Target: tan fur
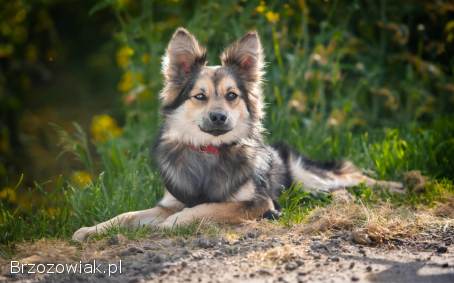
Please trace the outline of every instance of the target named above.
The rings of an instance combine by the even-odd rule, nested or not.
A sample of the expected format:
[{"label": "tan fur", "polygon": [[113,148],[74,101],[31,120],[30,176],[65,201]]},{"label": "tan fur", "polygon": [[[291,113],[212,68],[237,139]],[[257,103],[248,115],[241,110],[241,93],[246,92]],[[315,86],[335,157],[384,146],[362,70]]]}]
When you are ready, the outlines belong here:
[{"label": "tan fur", "polygon": [[[204,93],[208,99],[207,101],[200,101],[194,98],[189,99],[181,106],[168,118],[167,125],[168,130],[163,136],[165,140],[182,142],[188,144],[192,144],[196,146],[209,144],[218,145],[225,143],[229,143],[241,137],[246,137],[251,130],[248,123],[249,115],[246,105],[243,99],[238,98],[231,102],[227,101],[224,96],[229,92],[232,91],[239,95],[243,95],[236,84],[234,79],[228,74],[225,74],[215,87],[213,83],[213,76],[218,67],[204,67],[189,95],[193,97],[200,93]],[[200,131],[199,126],[202,122],[203,117],[207,116],[207,113],[217,109],[223,109],[229,113],[229,118],[232,123],[233,127],[232,131],[221,136],[214,136]]]},{"label": "tan fur", "polygon": [[249,204],[245,202],[237,202],[209,203],[203,204],[190,208],[186,208],[179,212],[172,215],[163,222],[157,225],[162,228],[172,228],[174,227],[188,224],[197,220],[209,220],[224,223],[237,224],[247,220],[251,220],[256,219],[269,209],[275,209],[271,201],[265,200],[259,205],[249,207]]},{"label": "tan fur", "polygon": [[162,222],[169,216],[182,208],[181,203],[171,203],[173,204],[168,203],[166,207],[162,206],[157,206],[153,208],[145,210],[139,211],[127,212],[119,215],[107,221],[101,223],[94,226],[81,228],[73,234],[72,239],[78,241],[83,241],[90,235],[103,233],[112,227],[127,227],[132,228],[147,225],[151,226],[160,224]]},{"label": "tan fur", "polygon": [[124,213],[104,222],[91,227],[85,227],[81,228],[74,233],[72,239],[76,241],[83,241],[90,235],[102,233],[112,227],[128,227],[132,228],[142,226],[154,226],[162,228],[172,228],[178,226],[185,225],[198,220],[210,220],[227,223],[240,223],[244,221],[258,218],[266,211],[274,208],[273,202],[269,199],[263,200],[256,200],[253,204],[242,201],[236,201],[220,203],[211,203],[203,204],[190,208],[184,208],[184,205],[166,191],[164,198],[160,201],[158,206],[145,210]]}]

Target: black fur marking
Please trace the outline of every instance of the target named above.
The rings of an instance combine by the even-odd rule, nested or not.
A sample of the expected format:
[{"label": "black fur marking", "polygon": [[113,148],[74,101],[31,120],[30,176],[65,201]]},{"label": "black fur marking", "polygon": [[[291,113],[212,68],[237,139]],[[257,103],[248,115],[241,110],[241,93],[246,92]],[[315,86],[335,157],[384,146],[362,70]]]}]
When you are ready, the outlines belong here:
[{"label": "black fur marking", "polygon": [[261,216],[265,219],[272,220],[278,220],[280,217],[282,213],[280,211],[276,210],[268,210]]},{"label": "black fur marking", "polygon": [[164,114],[168,114],[170,113],[179,107],[187,100],[190,98],[189,95],[190,92],[193,88],[196,80],[198,76],[198,72],[197,74],[192,74],[191,72],[191,75],[188,81],[181,90],[176,99],[172,101],[173,102],[163,107],[163,110],[162,108]]},{"label": "black fur marking", "polygon": [[235,154],[238,148],[224,146],[220,148],[219,156],[217,156],[195,151],[182,144],[160,142],[156,150],[156,154],[163,179],[169,193],[189,207],[208,202],[222,202],[227,200],[235,194],[250,178],[253,173],[253,169],[244,154]]},{"label": "black fur marking", "polygon": [[191,67],[191,71],[187,76],[187,78],[179,79],[171,83],[177,86],[182,85],[181,89],[178,95],[175,100],[173,100],[170,104],[163,106],[162,110],[164,114],[169,114],[183,104],[183,103],[190,98],[189,95],[190,91],[193,89],[194,85],[198,78],[202,68],[206,62],[206,53],[201,57],[197,58]]},{"label": "black fur marking", "polygon": [[289,165],[290,150],[291,150],[286,144],[282,143],[277,143],[272,145],[273,148],[277,150],[279,155],[284,163],[286,175],[285,173],[285,179],[282,185],[286,188],[290,188],[293,182],[293,180],[290,174]]},{"label": "black fur marking", "polygon": [[327,174],[327,172],[332,172],[336,174],[341,174],[341,170],[343,167],[343,161],[315,161],[308,158],[300,154],[295,150],[283,143],[278,143],[273,145],[274,149],[278,150],[279,154],[284,161],[287,167],[287,172],[288,176],[287,180],[291,180],[289,166],[289,160],[291,155],[298,158],[301,158],[303,168],[323,178],[331,178]]},{"label": "black fur marking", "polygon": [[341,174],[341,170],[343,167],[343,161],[334,160],[328,161],[317,161],[309,159],[303,156],[301,156],[303,161],[304,167],[306,169],[321,176],[324,176],[324,172],[328,171],[332,172],[336,174]]},{"label": "black fur marking", "polygon": [[240,98],[244,100],[245,102],[248,113],[250,114],[252,119],[256,119],[256,112],[252,110],[251,103],[249,99],[249,92],[245,85],[238,74],[236,70],[235,72],[236,67],[232,66],[228,66],[230,67],[224,67],[227,71],[233,78],[238,87],[242,94]]}]

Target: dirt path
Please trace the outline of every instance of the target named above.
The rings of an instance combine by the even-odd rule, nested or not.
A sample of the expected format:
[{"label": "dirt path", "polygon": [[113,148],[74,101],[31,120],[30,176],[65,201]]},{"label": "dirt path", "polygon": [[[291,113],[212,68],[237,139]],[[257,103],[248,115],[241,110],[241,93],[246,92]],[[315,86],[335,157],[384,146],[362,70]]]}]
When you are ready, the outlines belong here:
[{"label": "dirt path", "polygon": [[[408,240],[393,240],[375,247],[356,244],[349,233],[343,232],[333,233],[329,236],[311,236],[281,229],[269,230],[265,227],[244,230],[244,226],[242,231],[213,237],[203,236],[171,239],[165,238],[156,239],[152,238],[133,241],[117,236],[85,245],[80,257],[85,263],[95,258],[101,263],[109,263],[122,261],[122,274],[109,276],[105,274],[53,274],[44,276],[28,275],[10,275],[4,270],[3,280],[53,282],[72,282],[79,281],[102,282],[356,282],[454,282],[454,250],[452,244],[454,240],[454,227],[440,231],[435,231],[423,234],[418,239]],[[56,253],[54,263],[63,259],[62,254],[71,252],[76,248]],[[55,244],[55,252],[59,249]]]}]

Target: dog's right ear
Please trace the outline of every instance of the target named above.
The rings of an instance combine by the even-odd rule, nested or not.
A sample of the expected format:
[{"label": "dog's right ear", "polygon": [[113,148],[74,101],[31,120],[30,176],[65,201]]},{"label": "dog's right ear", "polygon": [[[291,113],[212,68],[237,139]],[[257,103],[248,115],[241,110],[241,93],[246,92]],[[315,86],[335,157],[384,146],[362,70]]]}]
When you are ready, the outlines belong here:
[{"label": "dog's right ear", "polygon": [[162,71],[167,83],[171,83],[182,86],[192,71],[206,63],[206,52],[204,48],[200,46],[195,37],[184,28],[178,28],[172,37],[168,45],[163,61]]}]

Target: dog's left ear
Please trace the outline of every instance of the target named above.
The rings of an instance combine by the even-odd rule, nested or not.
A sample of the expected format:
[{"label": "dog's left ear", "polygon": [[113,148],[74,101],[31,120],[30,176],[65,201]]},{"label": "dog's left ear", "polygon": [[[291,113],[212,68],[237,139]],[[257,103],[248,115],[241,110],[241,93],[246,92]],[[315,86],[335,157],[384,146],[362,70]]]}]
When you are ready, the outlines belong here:
[{"label": "dog's left ear", "polygon": [[188,80],[192,72],[206,64],[206,50],[202,47],[191,33],[185,29],[180,27],[176,30],[171,39],[166,50],[166,54],[163,58],[162,71],[166,82],[165,87],[161,95],[164,105],[173,101]]},{"label": "dog's left ear", "polygon": [[222,53],[221,58],[222,65],[234,67],[243,80],[251,83],[258,82],[262,79],[264,63],[263,58],[264,57],[262,48],[258,34],[254,31],[252,31],[243,36],[241,39],[234,43]]},{"label": "dog's left ear", "polygon": [[163,72],[166,79],[171,80],[179,79],[184,80],[194,67],[200,66],[206,64],[206,50],[201,46],[193,35],[185,29],[180,27],[174,33],[168,45],[164,59]]}]

